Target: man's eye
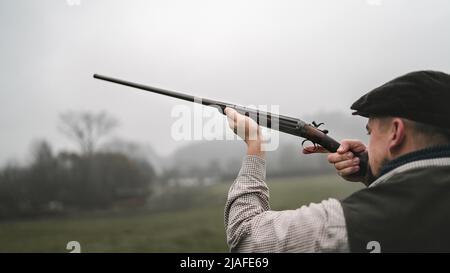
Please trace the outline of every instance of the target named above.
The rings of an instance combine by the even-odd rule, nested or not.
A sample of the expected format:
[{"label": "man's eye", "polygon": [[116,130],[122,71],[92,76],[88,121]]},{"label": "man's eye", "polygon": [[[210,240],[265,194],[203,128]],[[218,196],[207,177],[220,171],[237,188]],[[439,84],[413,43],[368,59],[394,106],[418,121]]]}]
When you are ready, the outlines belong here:
[{"label": "man's eye", "polygon": [[367,135],[370,135],[372,133],[369,131],[367,131]]}]

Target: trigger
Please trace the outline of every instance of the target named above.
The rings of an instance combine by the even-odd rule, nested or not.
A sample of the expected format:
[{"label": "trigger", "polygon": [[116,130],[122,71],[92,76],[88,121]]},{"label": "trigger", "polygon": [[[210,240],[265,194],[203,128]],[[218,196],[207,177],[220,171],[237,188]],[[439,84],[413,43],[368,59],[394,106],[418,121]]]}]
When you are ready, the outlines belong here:
[{"label": "trigger", "polygon": [[301,144],[302,144],[302,148],[305,148],[304,144],[307,142],[311,142],[312,143],[314,147],[314,151],[317,151],[318,147],[318,145],[314,142],[311,141],[307,139],[304,139]]}]

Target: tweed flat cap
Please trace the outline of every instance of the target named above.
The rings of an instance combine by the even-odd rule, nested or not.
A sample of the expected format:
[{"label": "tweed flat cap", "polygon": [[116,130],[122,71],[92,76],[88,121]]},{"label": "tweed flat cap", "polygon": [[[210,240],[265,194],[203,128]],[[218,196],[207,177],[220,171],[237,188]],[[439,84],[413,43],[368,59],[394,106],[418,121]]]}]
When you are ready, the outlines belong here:
[{"label": "tweed flat cap", "polygon": [[360,115],[365,117],[382,116],[388,116],[401,117],[420,122],[444,128],[450,129],[450,75],[442,72],[434,71],[415,71],[394,79],[371,91],[363,96],[351,105],[351,109],[354,110],[353,115]]}]

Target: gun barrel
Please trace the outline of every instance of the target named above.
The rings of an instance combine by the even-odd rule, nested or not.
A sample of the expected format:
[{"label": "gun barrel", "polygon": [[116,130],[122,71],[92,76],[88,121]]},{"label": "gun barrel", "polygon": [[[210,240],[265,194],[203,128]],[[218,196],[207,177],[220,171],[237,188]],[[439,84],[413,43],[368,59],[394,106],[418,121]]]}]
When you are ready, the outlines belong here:
[{"label": "gun barrel", "polygon": [[[275,120],[280,123],[281,131],[287,133],[293,134],[295,130],[307,123],[305,123],[298,119],[286,116],[271,113],[238,105],[230,103],[213,100],[194,96],[178,92],[163,89],[146,85],[136,83],[115,78],[97,74],[93,74],[94,78],[119,84],[148,91],[150,92],[168,96],[187,101],[197,103],[208,106],[218,106],[223,112],[227,106],[236,110],[240,113],[248,116],[254,119],[258,122],[264,118],[267,120],[267,123],[262,125],[270,128],[270,126]],[[284,128],[288,131],[282,131]],[[302,136],[296,133],[295,135]]]},{"label": "gun barrel", "polygon": [[182,93],[163,89],[146,85],[141,84],[123,80],[98,74],[93,75],[94,78],[119,84],[139,89],[159,94],[168,96],[187,101],[196,103],[200,103],[204,105],[215,105],[219,104],[228,105],[227,103],[211,100]]},{"label": "gun barrel", "polygon": [[94,78],[148,91],[154,93],[168,96],[183,100],[217,108],[223,114],[226,107],[229,107],[234,109],[241,114],[248,116],[257,122],[259,125],[285,133],[305,138],[321,145],[330,151],[335,152],[339,146],[338,142],[326,135],[321,131],[311,126],[302,120],[286,116],[263,111],[229,103],[197,97],[177,92],[141,84],[101,75],[97,74],[94,74]]}]

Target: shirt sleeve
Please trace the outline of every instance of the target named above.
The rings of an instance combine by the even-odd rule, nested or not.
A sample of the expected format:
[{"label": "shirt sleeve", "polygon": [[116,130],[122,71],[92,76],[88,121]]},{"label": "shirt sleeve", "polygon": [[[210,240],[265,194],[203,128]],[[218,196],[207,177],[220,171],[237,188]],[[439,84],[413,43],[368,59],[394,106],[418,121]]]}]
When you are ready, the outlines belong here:
[{"label": "shirt sleeve", "polygon": [[227,242],[231,252],[349,252],[348,241],[343,211],[339,201],[335,199],[328,199],[316,204],[315,203],[292,210],[274,211],[270,209],[269,200],[269,190],[265,182],[265,160],[257,156],[247,156],[244,160],[238,176],[229,190],[228,197],[225,207],[225,223],[227,238]]}]

